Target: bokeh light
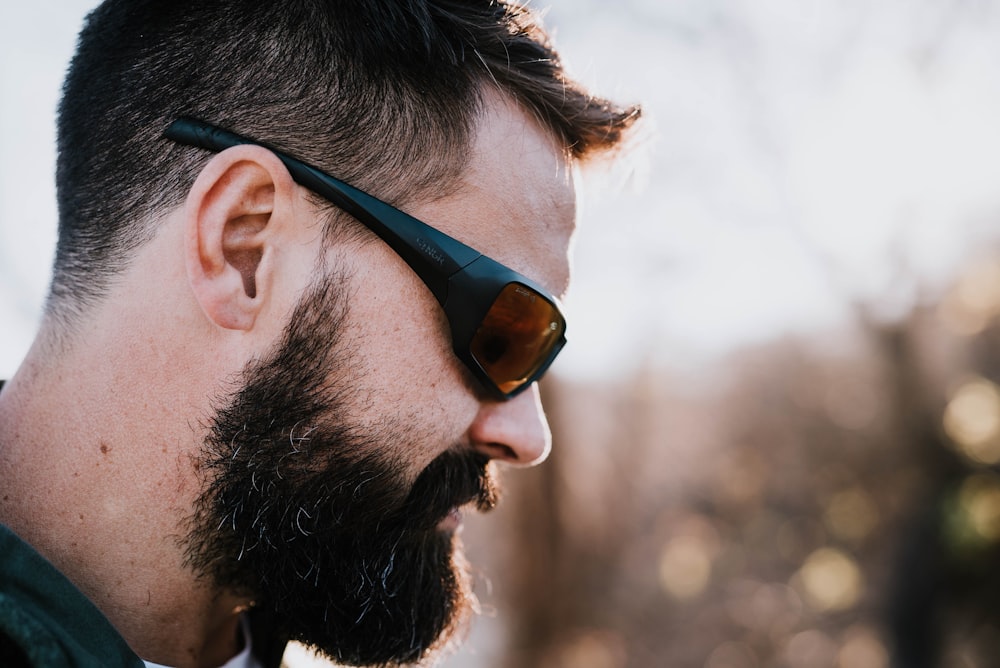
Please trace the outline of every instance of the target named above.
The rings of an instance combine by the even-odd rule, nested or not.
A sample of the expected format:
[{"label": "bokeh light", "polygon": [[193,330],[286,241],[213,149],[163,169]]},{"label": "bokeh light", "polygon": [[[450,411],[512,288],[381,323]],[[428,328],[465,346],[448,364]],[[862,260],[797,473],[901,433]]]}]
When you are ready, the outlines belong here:
[{"label": "bokeh light", "polygon": [[591,630],[579,634],[557,647],[545,661],[545,665],[555,668],[624,668],[627,664],[627,652],[622,638],[617,634],[606,631]]},{"label": "bokeh light", "polygon": [[991,543],[997,542],[1000,538],[1000,478],[996,475],[975,475],[966,479],[962,484],[959,495],[959,503],[967,516],[970,528],[984,541]]},{"label": "bokeh light", "polygon": [[863,590],[863,576],[855,560],[845,552],[834,548],[822,548],[809,555],[795,579],[810,606],[820,612],[843,610],[850,608],[858,602]]},{"label": "bokeh light", "polygon": [[945,325],[958,334],[969,336],[980,333],[995,316],[1000,313],[1000,263],[994,257],[986,257],[975,261],[961,273],[955,285],[948,293],[942,302],[939,310]]},{"label": "bokeh light", "polygon": [[889,655],[883,643],[875,631],[865,625],[858,625],[848,629],[845,634],[843,642],[837,657],[837,668],[889,668]]},{"label": "bokeh light", "polygon": [[955,445],[958,451],[972,461],[981,464],[994,464],[1000,461],[1000,387],[985,378],[978,377],[961,384],[952,396],[945,409],[943,420],[944,429]]},{"label": "bokeh light", "polygon": [[1000,475],[981,473],[967,477],[958,489],[946,515],[946,528],[951,546],[961,555],[975,555],[1000,541]]},{"label": "bokeh light", "polygon": [[794,635],[789,641],[785,649],[784,656],[785,661],[790,668],[827,668],[833,666],[838,650],[837,644],[826,634],[818,630],[810,629]]},{"label": "bokeh light", "polygon": [[824,515],[825,523],[832,535],[840,539],[856,543],[863,541],[879,524],[879,513],[873,498],[866,490],[859,486],[855,486],[837,493],[832,497],[827,505]]},{"label": "bokeh light", "polygon": [[712,564],[709,550],[703,541],[693,536],[680,536],[671,540],[664,549],[660,559],[660,582],[664,589],[673,596],[680,599],[692,598],[703,592],[710,579]]},{"label": "bokeh light", "polygon": [[712,651],[704,664],[704,668],[757,668],[760,664],[753,650],[745,643],[733,641],[728,641],[721,644]]},{"label": "bokeh light", "polygon": [[800,595],[791,587],[781,583],[763,583],[751,580],[730,582],[727,588],[726,610],[732,620],[743,628],[770,637],[784,637],[800,623],[803,613],[803,605]]}]

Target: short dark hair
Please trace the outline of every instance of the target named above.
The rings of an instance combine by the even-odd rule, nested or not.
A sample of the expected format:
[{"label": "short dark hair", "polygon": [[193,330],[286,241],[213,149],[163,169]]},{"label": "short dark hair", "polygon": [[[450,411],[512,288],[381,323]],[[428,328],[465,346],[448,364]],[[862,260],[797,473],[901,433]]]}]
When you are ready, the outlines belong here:
[{"label": "short dark hair", "polygon": [[616,145],[639,111],[592,96],[568,78],[535,16],[523,7],[496,0],[107,0],[88,15],[66,78],[59,111],[57,179],[59,234],[48,310],[65,321],[105,294],[109,281],[127,265],[132,252],[154,234],[157,214],[180,203],[208,156],[161,138],[165,127],[179,115],[195,116],[274,145],[391,202],[453,182],[465,164],[472,129],[486,89],[495,86],[535,117],[576,160]]}]

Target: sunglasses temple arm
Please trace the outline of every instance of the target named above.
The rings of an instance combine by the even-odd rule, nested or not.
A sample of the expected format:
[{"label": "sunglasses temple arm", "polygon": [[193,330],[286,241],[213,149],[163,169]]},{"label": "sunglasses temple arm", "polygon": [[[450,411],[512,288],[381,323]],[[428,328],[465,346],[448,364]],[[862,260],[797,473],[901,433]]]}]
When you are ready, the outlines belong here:
[{"label": "sunglasses temple arm", "polygon": [[[299,183],[325,197],[358,220],[376,234],[398,254],[423,281],[442,305],[447,301],[449,279],[480,257],[481,253],[471,248],[382,201],[345,183],[332,178],[306,165],[302,165],[307,171],[298,176],[295,172],[295,166],[286,163],[290,171]],[[319,180],[314,186],[310,183],[313,178]]]},{"label": "sunglasses temple arm", "polygon": [[180,118],[172,123],[163,135],[176,142],[217,152],[239,145],[252,145],[263,146],[274,153],[285,165],[296,182],[326,199],[354,217],[371,230],[400,255],[428,287],[442,305],[448,300],[448,279],[481,256],[479,252],[378,199],[309,165],[255,141],[191,118]]}]

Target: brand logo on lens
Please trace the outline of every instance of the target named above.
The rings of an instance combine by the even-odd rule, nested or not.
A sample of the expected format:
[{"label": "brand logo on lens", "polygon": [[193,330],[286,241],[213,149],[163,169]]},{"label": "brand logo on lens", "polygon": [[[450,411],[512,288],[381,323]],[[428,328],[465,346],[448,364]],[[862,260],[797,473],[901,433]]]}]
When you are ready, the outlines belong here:
[{"label": "brand logo on lens", "polygon": [[521,296],[527,298],[533,302],[536,300],[537,296],[534,292],[519,286],[515,286],[515,292]]},{"label": "brand logo on lens", "polygon": [[437,246],[422,238],[418,237],[416,242],[420,249],[431,259],[440,265],[444,265],[445,257],[441,250]]}]

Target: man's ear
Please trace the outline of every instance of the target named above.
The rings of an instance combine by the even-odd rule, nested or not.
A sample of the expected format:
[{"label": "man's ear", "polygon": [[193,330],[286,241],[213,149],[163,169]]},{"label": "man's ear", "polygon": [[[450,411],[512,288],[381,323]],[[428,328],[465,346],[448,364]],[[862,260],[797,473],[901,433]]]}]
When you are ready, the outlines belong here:
[{"label": "man's ear", "polygon": [[190,191],[184,205],[185,262],[190,283],[195,297],[210,320],[226,329],[248,330],[252,328],[259,312],[270,296],[274,267],[274,242],[294,218],[295,185],[288,171],[273,153],[257,146],[238,146],[226,150],[213,157],[200,173]]}]

